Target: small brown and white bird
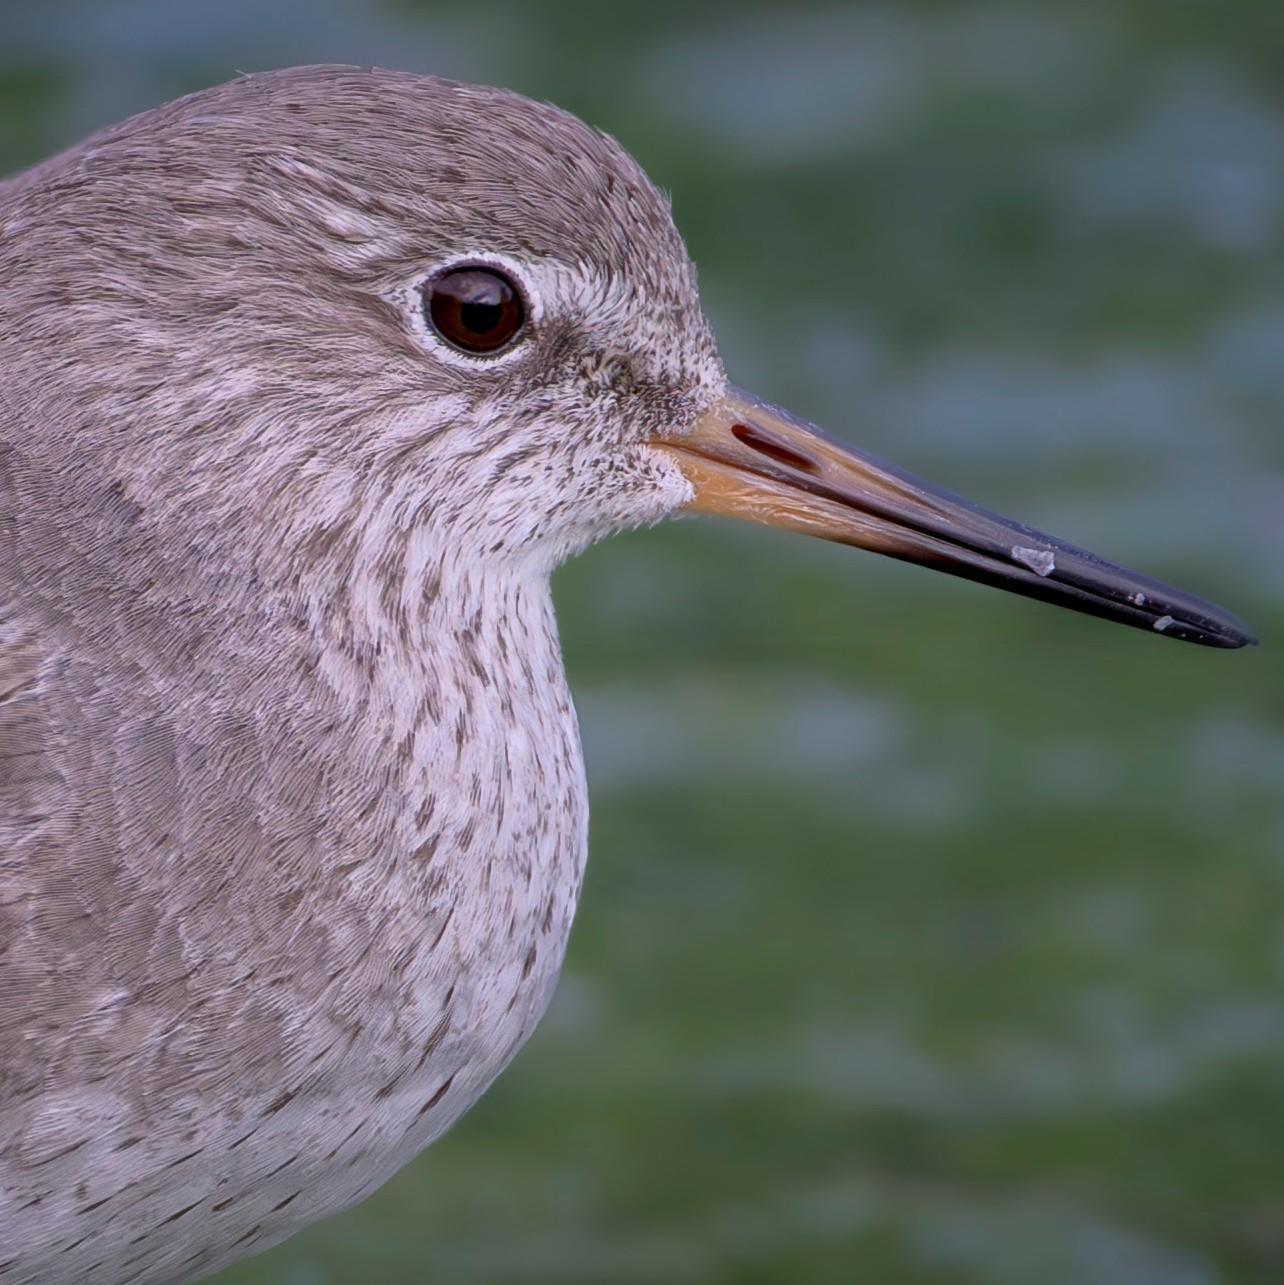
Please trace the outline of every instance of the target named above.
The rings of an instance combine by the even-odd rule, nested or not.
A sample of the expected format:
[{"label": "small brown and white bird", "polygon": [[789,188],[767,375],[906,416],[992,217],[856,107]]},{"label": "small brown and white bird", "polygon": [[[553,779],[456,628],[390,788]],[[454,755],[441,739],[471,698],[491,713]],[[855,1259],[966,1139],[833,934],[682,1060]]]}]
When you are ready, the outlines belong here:
[{"label": "small brown and white bird", "polygon": [[440,1134],[485,1090],[541,1018],[560,969],[586,857],[586,785],[548,588],[554,566],[599,538],[688,508],[722,512],[876,550],[1175,638],[1229,648],[1250,640],[1222,610],[999,518],[851,451],[728,385],[666,202],[618,144],[555,108],[497,90],[371,69],[322,66],[246,77],[131,118],[0,187],[0,1285],[116,1285],[200,1278],[364,1197]]}]

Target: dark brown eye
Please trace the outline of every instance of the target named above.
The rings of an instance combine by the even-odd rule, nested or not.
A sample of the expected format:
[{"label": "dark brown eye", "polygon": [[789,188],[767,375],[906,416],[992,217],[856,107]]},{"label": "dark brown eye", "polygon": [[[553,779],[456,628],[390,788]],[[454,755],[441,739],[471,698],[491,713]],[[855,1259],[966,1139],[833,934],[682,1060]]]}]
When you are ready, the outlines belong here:
[{"label": "dark brown eye", "polygon": [[525,323],[525,305],[521,293],[506,275],[494,268],[473,266],[449,270],[427,282],[422,289],[426,317],[439,335],[454,347],[472,354],[491,354],[511,343]]}]

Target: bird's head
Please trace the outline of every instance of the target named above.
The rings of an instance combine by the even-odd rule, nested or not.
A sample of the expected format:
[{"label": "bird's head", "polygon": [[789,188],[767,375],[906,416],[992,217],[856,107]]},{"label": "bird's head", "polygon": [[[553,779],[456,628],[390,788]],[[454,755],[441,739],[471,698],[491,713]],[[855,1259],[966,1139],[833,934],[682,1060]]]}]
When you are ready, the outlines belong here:
[{"label": "bird's head", "polygon": [[867,548],[1189,641],[1237,647],[1249,636],[1221,610],[986,512],[838,444],[729,385],[697,296],[695,275],[664,198],[618,144],[557,109],[501,91],[359,68],[309,68],[244,78],[140,116],[102,135],[79,154],[17,183],[7,224],[29,251],[13,269],[19,287],[41,302],[29,338],[45,352],[74,352],[74,378],[28,389],[50,405],[41,422],[79,425],[80,444],[54,443],[120,486],[145,514],[187,513],[192,532],[239,521],[270,525],[279,557],[464,558],[473,565],[546,570],[599,537],[689,508],[723,512]]}]

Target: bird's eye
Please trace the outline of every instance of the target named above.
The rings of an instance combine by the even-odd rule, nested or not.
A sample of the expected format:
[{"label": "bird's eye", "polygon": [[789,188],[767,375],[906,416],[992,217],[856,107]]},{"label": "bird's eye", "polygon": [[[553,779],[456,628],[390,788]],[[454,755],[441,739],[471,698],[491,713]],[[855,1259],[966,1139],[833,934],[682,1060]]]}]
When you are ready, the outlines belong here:
[{"label": "bird's eye", "polygon": [[508,276],[494,268],[474,266],[448,270],[426,282],[422,291],[425,316],[439,336],[455,348],[471,354],[493,354],[511,344],[526,322],[526,307],[520,291]]}]

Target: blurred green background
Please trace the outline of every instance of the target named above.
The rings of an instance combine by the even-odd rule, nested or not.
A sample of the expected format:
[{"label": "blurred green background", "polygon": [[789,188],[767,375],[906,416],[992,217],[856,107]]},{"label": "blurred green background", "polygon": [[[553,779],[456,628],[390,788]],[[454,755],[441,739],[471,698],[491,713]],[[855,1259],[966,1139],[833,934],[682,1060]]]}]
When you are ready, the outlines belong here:
[{"label": "blurred green background", "polygon": [[1265,639],[1256,653],[1223,654],[1176,645],[830,546],[699,521],[615,540],[559,573],[556,591],[587,747],[594,811],[591,871],[559,998],[533,1044],[456,1130],[363,1206],[220,1278],[228,1285],[346,1285],[350,1282],[653,1282],[1207,1285],[1284,1280],[1284,666],[1275,643],[1284,633],[1284,6],[1279,1],[1079,0],[856,4],[210,2],[4,2],[0,68],[0,163],[16,168],[116,117],[242,70],[311,61],[373,62],[506,85],[559,102],[620,137],[673,196],[733,378],[883,455],[1022,519],[1237,607]]}]

